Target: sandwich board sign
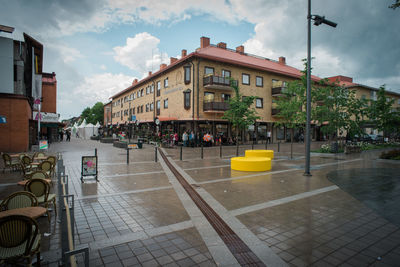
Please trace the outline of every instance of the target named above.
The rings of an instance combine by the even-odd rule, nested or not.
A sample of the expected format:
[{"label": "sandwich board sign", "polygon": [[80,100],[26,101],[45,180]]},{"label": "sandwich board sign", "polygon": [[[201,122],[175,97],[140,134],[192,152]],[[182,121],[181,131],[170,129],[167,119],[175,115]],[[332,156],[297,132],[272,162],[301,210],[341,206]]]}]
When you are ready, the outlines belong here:
[{"label": "sandwich board sign", "polygon": [[98,174],[97,161],[97,156],[82,156],[82,160],[81,177],[81,182],[83,182],[83,178],[86,176],[94,176],[94,177],[98,182],[98,177],[97,179]]},{"label": "sandwich board sign", "polygon": [[46,140],[40,140],[39,143],[39,150],[47,150],[48,148],[48,141]]},{"label": "sandwich board sign", "polygon": [[138,145],[136,144],[128,144],[128,149],[138,149]]}]

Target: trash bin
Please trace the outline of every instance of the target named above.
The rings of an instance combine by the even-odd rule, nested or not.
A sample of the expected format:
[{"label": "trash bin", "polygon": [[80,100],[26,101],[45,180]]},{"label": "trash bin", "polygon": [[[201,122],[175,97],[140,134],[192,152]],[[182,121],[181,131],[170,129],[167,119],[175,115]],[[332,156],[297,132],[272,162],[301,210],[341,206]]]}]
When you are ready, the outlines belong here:
[{"label": "trash bin", "polygon": [[142,149],[143,145],[142,139],[141,141],[139,138],[137,145],[139,149]]},{"label": "trash bin", "polygon": [[335,142],[331,144],[331,153],[338,153],[339,145],[337,142]]}]

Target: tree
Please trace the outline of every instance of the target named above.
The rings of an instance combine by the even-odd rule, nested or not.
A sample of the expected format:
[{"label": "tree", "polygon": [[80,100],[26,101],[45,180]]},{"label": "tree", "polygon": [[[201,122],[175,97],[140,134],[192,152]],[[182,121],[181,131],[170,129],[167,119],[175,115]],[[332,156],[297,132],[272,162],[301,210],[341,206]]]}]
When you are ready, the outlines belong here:
[{"label": "tree", "polygon": [[394,4],[393,2],[393,4],[389,6],[389,8],[396,9],[398,7],[400,7],[400,0],[396,0]]},{"label": "tree", "polygon": [[226,119],[235,127],[236,140],[237,148],[237,156],[238,154],[238,149],[239,143],[238,138],[240,130],[248,129],[248,127],[256,122],[260,117],[256,115],[255,109],[250,107],[254,102],[255,98],[254,96],[249,96],[243,97],[240,93],[238,85],[231,80],[231,85],[235,92],[235,96],[230,99],[229,104],[229,108],[221,118]]},{"label": "tree", "polygon": [[293,81],[288,83],[286,87],[282,83],[281,92],[281,96],[279,96],[276,102],[276,107],[279,113],[279,120],[275,124],[278,126],[284,126],[291,129],[291,158],[293,158],[293,146],[294,128],[305,125],[306,121],[306,116],[304,103],[306,103],[306,80],[304,74],[300,81]]},{"label": "tree", "polygon": [[395,122],[399,122],[399,112],[394,110],[392,106],[395,100],[385,97],[385,87],[384,85],[379,88],[379,90],[377,93],[377,100],[371,99],[369,108],[368,117],[370,121],[379,131],[383,131],[385,137],[388,137],[390,132],[397,131],[399,130],[399,125]]},{"label": "tree", "polygon": [[81,121],[86,120],[87,124],[88,123],[96,124],[98,121],[101,125],[103,123],[104,117],[104,110],[103,103],[99,102],[97,102],[92,108],[88,107],[85,108],[82,112],[81,117]]}]

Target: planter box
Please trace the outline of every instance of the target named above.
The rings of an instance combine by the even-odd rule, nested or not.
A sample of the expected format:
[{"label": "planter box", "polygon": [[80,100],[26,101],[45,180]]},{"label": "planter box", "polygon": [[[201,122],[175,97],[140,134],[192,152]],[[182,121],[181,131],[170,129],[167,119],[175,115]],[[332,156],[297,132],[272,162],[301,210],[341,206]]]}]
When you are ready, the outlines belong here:
[{"label": "planter box", "polygon": [[357,146],[345,146],[345,154],[358,153],[362,152],[361,147]]},{"label": "planter box", "polygon": [[102,143],[113,143],[114,141],[118,141],[118,139],[114,139],[111,137],[103,137],[105,138],[101,138],[100,141]]}]

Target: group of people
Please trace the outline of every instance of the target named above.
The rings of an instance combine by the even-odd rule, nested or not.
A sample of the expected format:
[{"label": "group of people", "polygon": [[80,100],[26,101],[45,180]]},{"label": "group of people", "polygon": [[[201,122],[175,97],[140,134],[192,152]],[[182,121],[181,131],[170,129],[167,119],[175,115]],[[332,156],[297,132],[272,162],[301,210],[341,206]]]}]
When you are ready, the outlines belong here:
[{"label": "group of people", "polygon": [[[70,130],[66,130],[65,133],[66,137],[66,141],[68,141],[69,142],[71,137],[71,133]],[[62,141],[63,141],[64,137],[64,131],[65,130],[61,129],[59,131],[59,140]]]}]

